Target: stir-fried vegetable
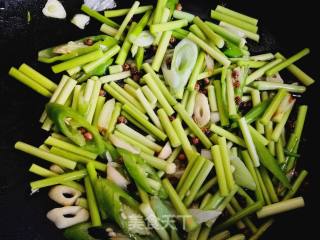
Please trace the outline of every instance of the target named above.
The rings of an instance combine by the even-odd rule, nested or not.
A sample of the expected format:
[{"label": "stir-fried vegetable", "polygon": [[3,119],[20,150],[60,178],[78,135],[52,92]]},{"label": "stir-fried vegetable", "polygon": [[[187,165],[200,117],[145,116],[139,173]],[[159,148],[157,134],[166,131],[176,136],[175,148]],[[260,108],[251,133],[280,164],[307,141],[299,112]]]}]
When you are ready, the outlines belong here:
[{"label": "stir-fried vegetable", "polygon": [[[211,17],[217,22],[205,21],[191,13],[181,10],[181,4],[176,0],[159,0],[155,6],[141,6],[137,0],[130,8],[107,10],[103,15],[97,11],[115,7],[114,1],[86,1],[81,10],[89,16],[78,15],[71,21],[83,29],[90,16],[102,23],[100,30],[104,35],[91,36],[39,51],[38,60],[43,63],[53,64],[52,69],[55,74],[65,73],[58,85],[26,64],[10,69],[9,74],[38,93],[50,99],[40,119],[42,129],[53,132],[39,148],[19,141],[15,144],[15,148],[54,164],[48,169],[33,163],[29,171],[44,178],[30,183],[32,191],[56,185],[50,192],[50,198],[63,206],[50,211],[47,216],[58,228],[67,228],[63,235],[70,240],[119,239],[160,239],[164,240],[193,239],[230,239],[257,239],[274,223],[272,218],[261,224],[252,217],[264,218],[305,205],[303,197],[295,197],[308,172],[303,169],[297,177],[292,173],[298,170],[296,162],[300,157],[299,148],[308,109],[306,105],[299,106],[294,130],[290,127],[297,104],[293,93],[303,94],[314,80],[293,64],[309,53],[309,49],[305,49],[287,59],[279,53],[267,53],[250,57],[250,49],[246,44],[246,38],[259,42],[258,20],[221,6],[211,11]],[[286,68],[305,86],[294,83],[288,84],[279,72]],[[51,15],[62,18],[65,14],[51,12],[61,8],[59,4],[54,8],[46,6]],[[119,24],[109,18],[125,16]],[[247,235],[237,233],[234,225]]]}]

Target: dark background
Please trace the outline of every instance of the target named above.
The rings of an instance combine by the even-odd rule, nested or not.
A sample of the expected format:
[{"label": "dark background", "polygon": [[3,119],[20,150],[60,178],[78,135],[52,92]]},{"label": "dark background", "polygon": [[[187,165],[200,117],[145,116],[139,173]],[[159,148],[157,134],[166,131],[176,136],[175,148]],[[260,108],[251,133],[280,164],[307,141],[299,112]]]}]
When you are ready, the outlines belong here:
[{"label": "dark background", "polygon": [[[98,34],[100,23],[92,19],[90,24],[85,31],[78,29],[69,22],[73,15],[79,11],[82,0],[66,0],[62,1],[67,11],[67,20],[48,19],[42,15],[41,10],[45,3],[45,0],[0,0],[0,135],[0,240],[54,240],[63,239],[61,231],[55,228],[45,217],[47,211],[54,207],[48,199],[46,190],[42,190],[37,194],[30,197],[29,181],[37,178],[28,173],[28,168],[32,162],[40,163],[37,159],[13,150],[14,143],[19,139],[39,146],[47,134],[40,129],[39,118],[47,99],[37,94],[6,75],[11,65],[18,67],[21,63],[25,62],[44,73],[54,81],[58,81],[59,77],[52,74],[48,65],[36,62],[36,55],[38,50],[57,44],[76,39],[92,34]],[[222,1],[228,7],[255,17],[259,18],[259,27],[262,38],[260,46],[253,44],[252,49],[256,53],[281,50],[284,55],[288,56],[306,47],[311,48],[311,53],[297,64],[317,80],[319,76],[319,55],[318,8],[315,1],[284,1],[276,0],[258,1],[237,1]],[[308,185],[304,186],[303,194],[306,201],[306,207],[277,217],[275,223],[263,239],[315,239],[318,232],[316,221],[319,215],[317,198],[319,187],[319,162],[318,147],[319,141],[317,137],[319,133],[319,82],[309,88],[302,100],[309,105],[308,117],[303,135],[304,139],[301,145],[302,166],[311,172],[307,180]],[[221,1],[213,1],[205,0],[189,1],[181,1],[185,10],[190,11],[203,17],[209,16],[209,10]],[[118,1],[118,5],[129,7],[133,1]],[[27,10],[31,13],[31,24],[27,23]]]}]

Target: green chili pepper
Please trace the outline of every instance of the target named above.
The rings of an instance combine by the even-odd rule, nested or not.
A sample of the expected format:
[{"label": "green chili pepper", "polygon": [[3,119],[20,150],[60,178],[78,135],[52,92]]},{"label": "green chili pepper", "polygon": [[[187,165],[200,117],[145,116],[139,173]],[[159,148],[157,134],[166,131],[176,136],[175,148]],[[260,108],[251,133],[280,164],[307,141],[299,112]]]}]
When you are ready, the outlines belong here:
[{"label": "green chili pepper", "polygon": [[234,44],[228,41],[226,41],[226,50],[224,50],[224,54],[229,57],[238,58],[236,57],[241,57],[243,54],[240,48],[238,47]]},{"label": "green chili pepper", "polygon": [[95,69],[91,72],[89,73],[93,76],[100,76],[105,75],[106,71],[107,68],[112,64],[113,60],[114,59],[108,59],[107,61],[100,65]]},{"label": "green chili pepper", "polygon": [[150,194],[154,195],[158,195],[162,198],[166,198],[167,194],[166,193],[162,187],[161,180],[155,170],[147,164],[145,162],[139,155],[133,154],[123,149],[118,149],[119,152],[123,159],[126,168],[130,175],[136,183],[138,185],[145,191]]},{"label": "green chili pepper", "polygon": [[[54,122],[55,126],[66,136],[76,144],[85,149],[92,152],[99,154],[103,153],[105,150],[105,146],[104,142],[97,129],[89,124],[82,116],[71,108],[58,104],[50,103],[46,105],[46,110],[50,119]],[[84,128],[87,131],[92,134],[92,140],[86,140],[82,133],[81,134],[80,128]]]},{"label": "green chili pepper", "polygon": [[76,79],[78,83],[84,82],[85,81],[91,77],[94,76],[101,76],[105,75],[106,69],[113,63],[114,59],[112,58],[110,59],[109,59],[104,63],[100,65],[91,72],[87,73],[83,73],[77,78]]},{"label": "green chili pepper", "polygon": [[64,237],[68,240],[94,240],[97,238],[93,238],[89,233],[88,230],[91,226],[92,227],[91,223],[81,223],[83,224],[78,224],[68,228],[64,231]]},{"label": "green chili pepper", "polygon": [[[49,48],[42,50],[38,52],[38,61],[46,63],[52,63],[58,61],[64,61],[93,51],[101,48],[101,44],[105,47],[109,48],[115,45],[117,42],[115,39],[109,36],[103,35],[100,35],[96,36],[92,36],[84,38],[74,41],[74,45],[78,44],[79,46],[77,47],[73,46],[73,50],[71,46],[68,50],[68,48],[67,44],[70,44],[69,43]],[[87,39],[89,39],[93,41],[93,45],[89,46],[84,46],[80,43],[82,43]],[[65,47],[66,52],[64,55],[63,52],[59,53],[58,52],[59,48],[62,48]]]},{"label": "green chili pepper", "polygon": [[281,169],[277,161],[272,155],[268,149],[255,137],[257,136],[252,135],[252,138],[261,162],[264,166],[266,168],[287,188],[291,188],[289,181],[285,174]]},{"label": "green chili pepper", "polygon": [[127,234],[132,239],[140,240],[145,239],[157,239],[156,235],[152,231],[151,233],[145,224],[143,216],[139,213],[139,203],[126,192],[110,180],[98,178],[94,185],[97,200],[100,210],[106,212],[106,215],[114,220],[118,224],[125,234]]},{"label": "green chili pepper", "polygon": [[128,205],[133,210],[138,211],[139,203],[127,193],[122,189],[110,180],[101,178],[98,178],[94,184],[95,192],[97,196],[97,200],[100,208],[105,211],[107,215],[114,219],[120,226],[122,225],[121,221],[123,220],[120,215],[121,215],[121,205],[124,204]]},{"label": "green chili pepper", "polygon": [[[93,227],[91,223],[88,222],[75,225],[64,230],[64,237],[68,240],[93,240],[102,239],[100,238],[107,239],[108,237],[108,233],[104,230],[108,228],[112,229],[112,231],[116,233],[117,237],[121,238],[123,240],[129,240],[129,238],[125,236],[119,227],[115,224],[110,222],[106,222],[100,227]],[[96,233],[94,231],[90,231],[90,228],[95,228],[101,230]]]},{"label": "green chili pepper", "polygon": [[159,220],[162,225],[165,226],[167,230],[174,229],[176,228],[176,224],[174,219],[171,217],[175,216],[175,211],[171,205],[169,205],[169,203],[163,200],[156,196],[154,196],[150,198],[150,203],[152,208]]},{"label": "green chili pepper", "polygon": [[107,221],[102,224],[102,226],[98,227],[93,227],[91,223],[87,222],[85,223],[81,223],[70,227],[64,230],[64,237],[68,240],[92,240],[105,239],[109,239],[109,236],[107,231],[106,233],[106,229],[112,229],[112,232],[116,233],[117,239],[126,240],[130,240],[130,238],[125,235],[124,234],[122,230],[113,222]]},{"label": "green chili pepper", "polygon": [[179,2],[179,0],[167,0],[166,5],[166,6],[170,11],[170,16],[172,16],[173,12],[176,8],[176,6]]}]

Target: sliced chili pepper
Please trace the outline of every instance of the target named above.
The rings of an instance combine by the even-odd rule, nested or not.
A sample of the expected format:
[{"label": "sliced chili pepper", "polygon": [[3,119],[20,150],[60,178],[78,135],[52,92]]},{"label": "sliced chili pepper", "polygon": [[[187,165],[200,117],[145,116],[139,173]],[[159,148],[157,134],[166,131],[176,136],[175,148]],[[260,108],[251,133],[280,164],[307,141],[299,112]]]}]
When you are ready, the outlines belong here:
[{"label": "sliced chili pepper", "polygon": [[[118,149],[119,152],[123,159],[126,168],[129,173],[129,174],[133,179],[137,185],[138,185],[145,191],[153,195],[158,195],[162,198],[166,198],[168,196],[162,187],[161,180],[158,176],[154,169],[147,165],[144,161],[139,155],[133,154],[123,149]],[[154,185],[158,185],[158,187],[156,186]]]},{"label": "sliced chili pepper", "polygon": [[[95,181],[94,188],[100,210],[101,211],[105,212],[107,216],[114,220],[120,227],[126,235],[130,236],[130,239],[137,239],[146,240],[157,239],[156,235],[148,230],[147,226],[144,225],[143,217],[139,211],[139,203],[133,198],[125,191],[110,180],[102,178],[99,178]],[[139,226],[139,229],[133,229],[131,228],[136,225]]]},{"label": "sliced chili pepper", "polygon": [[[52,120],[59,130],[73,142],[79,146],[89,151],[99,154],[103,153],[105,150],[105,146],[104,142],[97,129],[89,124],[84,117],[69,107],[54,103],[50,103],[46,105],[46,110],[50,119]],[[92,140],[86,140],[80,129],[85,129],[88,136],[89,132],[92,136]]]}]

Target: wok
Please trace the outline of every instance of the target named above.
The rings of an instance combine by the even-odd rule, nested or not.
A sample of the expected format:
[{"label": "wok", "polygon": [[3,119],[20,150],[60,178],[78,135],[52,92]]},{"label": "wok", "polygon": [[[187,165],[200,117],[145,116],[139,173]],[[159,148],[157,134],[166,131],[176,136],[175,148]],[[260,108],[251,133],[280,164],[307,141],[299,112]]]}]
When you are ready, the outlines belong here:
[{"label": "wok", "polygon": [[[36,61],[37,51],[44,48],[99,32],[100,23],[92,19],[90,24],[84,32],[68,22],[74,14],[79,13],[82,0],[61,0],[68,13],[67,20],[50,19],[43,16],[41,10],[46,0],[0,0],[0,135],[0,240],[56,240],[63,239],[62,232],[46,219],[46,212],[55,206],[47,197],[47,190],[42,190],[36,194],[30,196],[29,181],[38,178],[27,171],[33,161],[38,162],[35,158],[13,150],[13,145],[19,139],[36,145],[40,145],[47,133],[41,130],[38,120],[40,115],[47,100],[28,89],[7,75],[10,66],[17,66],[24,62],[29,64],[57,82],[58,77],[51,73],[49,66]],[[209,10],[217,4],[224,4],[228,7],[247,14],[259,18],[259,30],[262,38],[260,44],[250,43],[250,48],[253,53],[273,52],[280,50],[284,55],[288,56],[306,47],[310,47],[312,53],[297,64],[317,80],[319,76],[319,51],[317,19],[319,14],[315,1],[294,1],[286,2],[277,0],[259,1],[236,1],[182,0],[183,9],[204,17],[209,17]],[[301,155],[300,167],[309,170],[310,174],[301,192],[305,198],[306,207],[276,217],[276,222],[262,239],[317,239],[318,231],[316,222],[319,215],[317,197],[320,183],[318,147],[319,140],[319,83],[317,82],[309,88],[301,100],[309,105],[309,110],[300,151]],[[125,1],[117,0],[119,7],[129,7],[132,1]],[[27,23],[27,10],[31,15],[31,22]],[[140,1],[147,4],[153,1]],[[292,75],[285,75],[292,80]]]}]

